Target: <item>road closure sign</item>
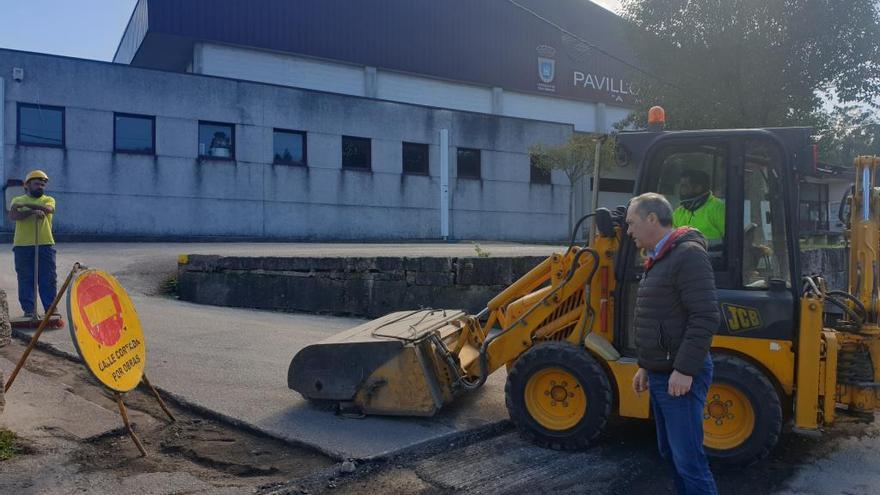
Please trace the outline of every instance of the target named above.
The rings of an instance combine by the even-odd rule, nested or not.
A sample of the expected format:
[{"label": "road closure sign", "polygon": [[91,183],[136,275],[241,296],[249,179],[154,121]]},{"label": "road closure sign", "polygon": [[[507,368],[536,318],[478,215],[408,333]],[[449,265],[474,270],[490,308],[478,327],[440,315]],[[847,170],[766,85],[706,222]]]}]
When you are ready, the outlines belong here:
[{"label": "road closure sign", "polygon": [[139,319],[131,299],[115,278],[103,271],[91,269],[80,272],[72,282],[68,294],[68,315],[72,339],[79,354],[93,375],[101,382],[114,391],[125,392],[132,390],[140,383],[146,362],[146,349],[142,330]]}]

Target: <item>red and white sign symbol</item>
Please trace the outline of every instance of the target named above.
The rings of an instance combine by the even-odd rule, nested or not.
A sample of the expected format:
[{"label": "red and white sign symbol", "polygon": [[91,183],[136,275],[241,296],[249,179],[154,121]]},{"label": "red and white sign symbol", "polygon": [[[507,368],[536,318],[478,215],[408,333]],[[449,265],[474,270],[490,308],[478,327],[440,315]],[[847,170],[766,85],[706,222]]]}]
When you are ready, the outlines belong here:
[{"label": "red and white sign symbol", "polygon": [[79,306],[80,316],[91,336],[103,346],[113,346],[119,341],[124,325],[122,314],[122,308],[118,297],[106,279],[96,274],[91,274],[79,283]]}]

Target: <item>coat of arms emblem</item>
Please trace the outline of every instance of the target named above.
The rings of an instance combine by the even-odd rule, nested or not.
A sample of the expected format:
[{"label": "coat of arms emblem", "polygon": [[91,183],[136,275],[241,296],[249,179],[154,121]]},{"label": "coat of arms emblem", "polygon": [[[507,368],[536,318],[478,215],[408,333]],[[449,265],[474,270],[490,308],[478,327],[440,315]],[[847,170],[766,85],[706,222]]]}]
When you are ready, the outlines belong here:
[{"label": "coat of arms emblem", "polygon": [[545,45],[539,45],[536,50],[538,54],[538,74],[541,81],[546,84],[552,83],[555,77],[555,60],[554,58],[556,50],[552,47]]}]

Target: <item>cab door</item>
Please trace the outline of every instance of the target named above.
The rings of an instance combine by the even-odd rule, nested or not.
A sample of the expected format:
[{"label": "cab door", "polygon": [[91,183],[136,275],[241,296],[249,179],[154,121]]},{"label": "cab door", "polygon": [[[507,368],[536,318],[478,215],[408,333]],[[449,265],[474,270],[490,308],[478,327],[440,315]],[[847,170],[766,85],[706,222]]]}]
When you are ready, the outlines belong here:
[{"label": "cab door", "polygon": [[[657,133],[639,136],[621,135],[619,139],[628,156],[640,159],[640,170],[635,193],[656,192],[664,195],[675,209],[681,207],[680,187],[681,177],[688,171],[697,170],[709,176],[711,194],[725,205],[725,226],[723,236],[709,240],[708,251],[714,270],[722,321],[717,335],[733,335],[757,338],[790,340],[796,327],[795,294],[791,282],[796,252],[792,249],[794,237],[789,227],[793,194],[793,173],[788,164],[786,145],[769,131],[717,131],[699,132]],[[615,343],[624,355],[636,355],[633,327],[637,286],[643,274],[644,255],[627,237],[617,263],[618,288],[616,321],[620,323]]]}]

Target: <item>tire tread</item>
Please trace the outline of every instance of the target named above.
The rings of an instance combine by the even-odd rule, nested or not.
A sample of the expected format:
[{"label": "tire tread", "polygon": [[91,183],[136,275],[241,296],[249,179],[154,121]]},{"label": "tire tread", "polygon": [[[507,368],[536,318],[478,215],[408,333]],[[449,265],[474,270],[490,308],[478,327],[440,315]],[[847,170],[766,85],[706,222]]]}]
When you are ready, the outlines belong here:
[{"label": "tire tread", "polygon": [[[752,465],[767,457],[777,443],[782,430],[783,420],[781,401],[776,389],[764,373],[752,364],[740,358],[733,356],[715,354],[713,358],[716,376],[719,368],[727,368],[735,374],[739,374],[754,382],[759,383],[762,390],[755,392],[756,397],[762,398],[764,406],[753,404],[756,425],[755,430],[759,429],[759,421],[765,421],[764,425],[768,430],[765,439],[751,451],[735,452],[741,448],[733,449],[734,453],[723,456],[718,456],[708,452],[710,457],[718,464],[730,467],[744,467]],[[758,410],[766,407],[769,415],[763,418],[759,417]]]},{"label": "tire tread", "polygon": [[[524,438],[540,446],[555,450],[578,450],[587,448],[603,432],[611,412],[613,397],[611,386],[605,371],[596,360],[586,350],[566,342],[545,342],[537,345],[523,354],[510,371],[505,388],[505,401],[511,420]],[[524,388],[528,376],[523,376],[535,366],[543,364],[556,366],[563,365],[567,368],[575,368],[601,378],[597,379],[599,388],[596,392],[602,402],[597,424],[587,426],[587,433],[563,438],[550,436],[536,429],[525,406],[524,398],[517,393],[515,389]],[[588,401],[588,406],[596,401]],[[586,388],[586,384],[581,383],[582,387]]]}]

